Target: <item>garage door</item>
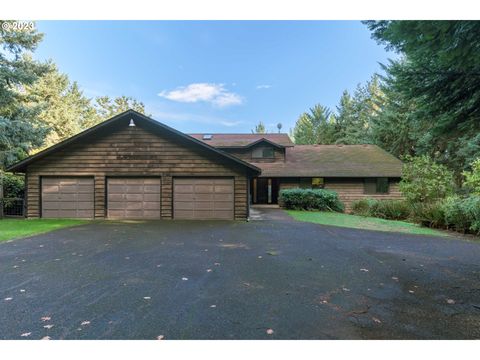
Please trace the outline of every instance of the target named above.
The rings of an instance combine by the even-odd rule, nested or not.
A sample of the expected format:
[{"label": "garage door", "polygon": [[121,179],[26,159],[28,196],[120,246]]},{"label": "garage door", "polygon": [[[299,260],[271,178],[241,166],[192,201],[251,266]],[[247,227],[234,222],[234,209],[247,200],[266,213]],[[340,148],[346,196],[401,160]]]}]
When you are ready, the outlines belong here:
[{"label": "garage door", "polygon": [[232,220],[234,217],[234,183],[233,179],[217,178],[176,178],[174,181],[174,219],[225,219]]},{"label": "garage door", "polygon": [[42,202],[42,217],[47,218],[94,218],[94,178],[49,178],[42,178],[42,192],[41,196]]},{"label": "garage door", "polygon": [[124,219],[160,219],[160,192],[161,186],[159,178],[107,178],[107,215],[109,218]]}]

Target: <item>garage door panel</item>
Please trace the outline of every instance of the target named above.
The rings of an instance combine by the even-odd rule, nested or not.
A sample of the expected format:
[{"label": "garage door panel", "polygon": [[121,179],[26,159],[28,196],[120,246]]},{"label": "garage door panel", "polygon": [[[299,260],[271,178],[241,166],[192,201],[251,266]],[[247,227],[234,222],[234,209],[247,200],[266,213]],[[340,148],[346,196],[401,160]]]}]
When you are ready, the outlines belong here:
[{"label": "garage door panel", "polygon": [[59,186],[57,185],[46,184],[46,183],[42,181],[42,189],[43,193],[50,193],[57,194],[59,191]]},{"label": "garage door panel", "polygon": [[124,216],[124,210],[117,210],[109,208],[108,213],[108,217],[111,218],[123,218]]},{"label": "garage door panel", "polygon": [[110,178],[108,181],[108,190],[109,194],[114,194],[112,193],[119,194],[123,194],[125,191],[125,187],[124,185],[116,184],[110,184]]},{"label": "garage door panel", "polygon": [[174,218],[179,219],[226,219],[231,220],[234,216],[234,181],[230,178],[174,178]]},{"label": "garage door panel", "polygon": [[91,193],[91,185],[78,185],[76,193],[87,193],[87,194]]},{"label": "garage door panel", "polygon": [[194,196],[194,201],[206,201],[213,202],[214,200],[214,194],[212,193],[206,193],[208,194],[202,193],[196,193]]},{"label": "garage door panel", "polygon": [[188,194],[176,193],[175,196],[175,201],[178,202],[189,202],[194,201],[194,195],[192,194]]},{"label": "garage door panel", "polygon": [[186,220],[190,219],[194,219],[194,213],[192,209],[192,211],[180,209],[176,209],[175,212],[175,218],[178,219],[186,219]]},{"label": "garage door panel", "polygon": [[58,201],[60,198],[60,196],[56,193],[43,193],[42,196],[42,200],[49,202],[54,201]]},{"label": "garage door panel", "polygon": [[124,195],[126,201],[143,201],[143,194],[128,194],[128,193]]},{"label": "garage door panel", "polygon": [[108,206],[109,210],[118,210],[126,208],[124,202],[120,201],[109,201]]},{"label": "garage door panel", "polygon": [[211,210],[213,211],[215,207],[213,201],[205,202],[200,201],[196,201],[195,203],[194,201],[194,209],[197,210]]},{"label": "garage door panel", "polygon": [[153,202],[147,201],[143,203],[143,208],[146,210],[158,210],[160,209],[160,205],[159,202]]},{"label": "garage door panel", "polygon": [[199,194],[204,193],[213,193],[214,191],[214,186],[212,185],[195,185],[195,190],[194,188],[195,193]]},{"label": "garage door panel", "polygon": [[143,185],[127,185],[125,190],[127,194],[128,193],[143,193]]},{"label": "garage door panel", "polygon": [[218,202],[220,203],[215,203],[215,209],[218,210],[233,210],[233,204],[229,202]]},{"label": "garage door panel", "polygon": [[160,186],[156,185],[144,185],[144,193],[154,193],[159,194],[160,192]]},{"label": "garage door panel", "polygon": [[42,178],[42,217],[49,218],[93,218],[94,214],[94,182],[93,178],[84,177],[72,178],[52,177]]},{"label": "garage door panel", "polygon": [[231,186],[223,185],[215,185],[215,193],[218,194],[218,193],[225,194],[230,194],[232,190]]},{"label": "garage door panel", "polygon": [[141,210],[143,206],[143,204],[144,203],[136,201],[138,202],[126,202],[126,210]]},{"label": "garage door panel", "polygon": [[160,210],[144,210],[144,218],[153,219],[158,219],[160,216]]},{"label": "garage door panel", "polygon": [[109,178],[107,181],[107,213],[109,218],[152,219],[160,219],[160,196],[161,184],[159,178]]},{"label": "garage door panel", "polygon": [[180,185],[175,184],[174,189],[175,193],[187,193],[189,194],[194,192],[194,186],[192,185]]},{"label": "garage door panel", "polygon": [[230,194],[214,194],[214,196],[213,196],[215,201],[221,201],[232,202],[232,205],[234,200],[234,196],[231,192]]},{"label": "garage door panel", "polygon": [[123,194],[108,194],[109,203],[110,202],[115,202],[119,201],[121,202],[125,200],[125,195]]},{"label": "garage door panel", "polygon": [[178,210],[193,210],[194,208],[194,202],[192,201],[190,202],[175,202],[175,209]]}]

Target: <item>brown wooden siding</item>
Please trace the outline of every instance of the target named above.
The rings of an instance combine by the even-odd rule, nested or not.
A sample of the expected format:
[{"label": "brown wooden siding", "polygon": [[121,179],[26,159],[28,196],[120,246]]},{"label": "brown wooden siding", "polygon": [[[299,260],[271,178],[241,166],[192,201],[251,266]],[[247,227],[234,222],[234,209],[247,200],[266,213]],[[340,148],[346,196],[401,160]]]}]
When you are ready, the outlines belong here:
[{"label": "brown wooden siding", "polygon": [[[267,159],[257,158],[252,158],[252,152],[255,146],[247,149],[222,149],[222,150],[243,160],[249,162],[261,163],[262,162],[285,162],[285,149],[274,148],[274,158]],[[268,145],[260,144],[259,143],[258,147],[265,147]]]},{"label": "brown wooden siding", "polygon": [[106,177],[137,176],[160,176],[162,185],[161,192],[161,219],[172,219],[172,176],[213,177],[235,177],[235,219],[245,219],[247,215],[246,188],[247,179],[246,171],[241,165],[237,165],[220,155],[213,153],[187,140],[165,133],[155,133],[139,126],[129,127],[122,125],[100,131],[94,136],[79,143],[74,143],[35,162],[28,166],[27,170],[28,176],[28,203],[27,216],[34,218],[40,216],[40,180],[42,176],[94,176],[95,182],[95,218],[105,218],[105,199]]},{"label": "brown wooden siding", "polygon": [[[390,199],[402,199],[402,195],[399,189],[399,179],[389,179],[389,194],[364,194],[364,178],[325,178],[325,188],[337,192],[341,201],[345,204],[345,211],[349,213],[353,201],[368,198],[383,200]],[[296,188],[300,186],[298,178],[281,178],[280,181],[279,190],[292,188]]]}]

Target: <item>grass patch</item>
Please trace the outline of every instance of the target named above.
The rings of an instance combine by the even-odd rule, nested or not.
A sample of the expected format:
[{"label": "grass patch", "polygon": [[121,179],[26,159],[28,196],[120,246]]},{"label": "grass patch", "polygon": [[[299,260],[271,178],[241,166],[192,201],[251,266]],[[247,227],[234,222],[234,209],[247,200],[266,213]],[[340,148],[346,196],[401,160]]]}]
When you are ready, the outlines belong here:
[{"label": "grass patch", "polygon": [[295,220],[320,224],[359,229],[406,233],[413,234],[443,236],[448,236],[448,234],[444,232],[403,221],[399,221],[389,220],[371,217],[367,217],[331,212],[323,212],[303,211],[287,210],[288,214],[292,216]]},{"label": "grass patch", "polygon": [[22,238],[33,235],[45,233],[59,229],[88,223],[88,220],[64,219],[0,219],[0,242],[12,239]]}]

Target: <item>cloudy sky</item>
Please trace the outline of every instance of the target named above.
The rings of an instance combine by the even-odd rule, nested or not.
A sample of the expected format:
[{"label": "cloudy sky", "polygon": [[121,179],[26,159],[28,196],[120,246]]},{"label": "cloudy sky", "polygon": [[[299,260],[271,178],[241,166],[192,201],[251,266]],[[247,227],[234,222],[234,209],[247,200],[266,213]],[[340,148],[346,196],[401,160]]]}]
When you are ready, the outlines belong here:
[{"label": "cloudy sky", "polygon": [[367,28],[359,22],[347,21],[284,22],[280,21],[237,22],[219,21],[209,22],[139,21],[39,21],[36,27],[46,35],[35,56],[40,59],[53,59],[62,71],[78,82],[87,96],[108,95],[112,96],[129,95],[145,103],[147,112],[158,120],[185,132],[248,132],[261,120],[271,132],[276,130],[276,123],[281,122],[286,132],[291,128],[300,114],[318,102],[335,109],[343,89],[353,90],[358,83],[368,80],[373,73],[381,71],[379,64],[394,56],[373,41]]}]

